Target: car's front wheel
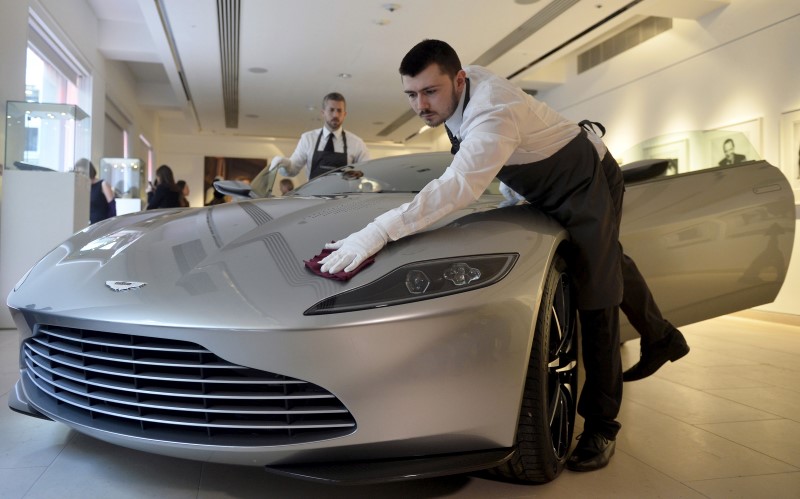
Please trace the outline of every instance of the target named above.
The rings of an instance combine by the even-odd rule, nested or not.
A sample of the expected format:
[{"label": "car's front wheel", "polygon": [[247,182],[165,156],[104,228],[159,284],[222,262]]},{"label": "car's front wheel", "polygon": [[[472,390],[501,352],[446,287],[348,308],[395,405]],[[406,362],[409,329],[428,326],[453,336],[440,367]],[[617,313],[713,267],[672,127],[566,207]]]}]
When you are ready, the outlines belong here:
[{"label": "car's front wheel", "polygon": [[578,390],[578,332],[577,315],[572,288],[565,260],[557,254],[549,269],[543,291],[534,334],[519,418],[514,454],[510,460],[492,471],[505,478],[528,483],[544,483],[555,479],[561,472],[568,456],[574,428]]}]

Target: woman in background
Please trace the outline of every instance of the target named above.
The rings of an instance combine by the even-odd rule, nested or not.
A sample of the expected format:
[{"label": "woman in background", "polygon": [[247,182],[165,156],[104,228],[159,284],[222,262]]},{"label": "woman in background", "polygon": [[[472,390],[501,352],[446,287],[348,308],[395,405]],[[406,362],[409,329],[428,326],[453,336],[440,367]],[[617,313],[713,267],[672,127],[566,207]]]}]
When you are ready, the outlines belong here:
[{"label": "woman in background", "polygon": [[191,207],[188,201],[188,197],[190,193],[189,187],[185,180],[179,180],[176,184],[179,195],[179,202],[181,207]]},{"label": "woman in background", "polygon": [[166,165],[161,165],[156,171],[156,179],[154,184],[150,183],[148,195],[148,202],[147,209],[171,208],[180,207],[180,194],[177,186],[175,182],[173,173],[170,167]]},{"label": "woman in background", "polygon": [[96,169],[92,163],[86,159],[81,159],[78,163],[85,162],[90,167],[88,168],[91,181],[90,202],[90,225],[116,215],[115,206],[113,210],[109,207],[114,201],[114,193],[110,185],[102,179],[98,178]]}]

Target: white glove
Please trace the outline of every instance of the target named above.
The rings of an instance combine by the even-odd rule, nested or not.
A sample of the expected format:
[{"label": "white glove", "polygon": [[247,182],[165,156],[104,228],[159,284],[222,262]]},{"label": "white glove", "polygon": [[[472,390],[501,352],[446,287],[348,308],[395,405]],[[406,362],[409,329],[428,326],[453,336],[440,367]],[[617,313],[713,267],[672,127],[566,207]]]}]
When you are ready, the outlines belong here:
[{"label": "white glove", "polygon": [[280,156],[275,156],[271,162],[270,166],[269,171],[273,171],[277,168],[280,168],[279,173],[284,176],[290,176],[287,172],[286,167],[291,168],[292,164],[290,159]]},{"label": "white glove", "polygon": [[321,260],[321,271],[333,274],[337,273],[343,269],[346,273],[355,270],[362,262],[382,249],[388,241],[388,235],[383,229],[373,222],[361,230],[341,240],[325,245],[325,249],[331,249],[336,250]]},{"label": "white glove", "polygon": [[520,202],[525,200],[525,198],[513,190],[508,186],[504,183],[500,182],[499,189],[500,193],[504,196],[505,200],[498,205],[499,208],[510,206],[514,206]]}]

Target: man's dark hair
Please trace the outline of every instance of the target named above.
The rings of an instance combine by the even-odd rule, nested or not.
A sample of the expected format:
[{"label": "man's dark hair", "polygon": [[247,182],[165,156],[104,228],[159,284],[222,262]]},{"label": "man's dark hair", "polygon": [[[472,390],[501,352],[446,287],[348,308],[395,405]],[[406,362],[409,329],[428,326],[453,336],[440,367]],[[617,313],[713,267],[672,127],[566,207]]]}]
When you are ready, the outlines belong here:
[{"label": "man's dark hair", "polygon": [[427,68],[430,64],[435,63],[441,68],[442,72],[454,79],[456,75],[462,68],[461,63],[457,54],[453,48],[445,42],[438,40],[430,39],[426,39],[414,46],[405,56],[401,62],[399,70],[400,75],[414,77]]},{"label": "man's dark hair", "polygon": [[324,97],[322,101],[323,109],[324,109],[328,101],[331,100],[344,103],[346,108],[346,102],[345,98],[341,93],[335,92],[331,92]]}]

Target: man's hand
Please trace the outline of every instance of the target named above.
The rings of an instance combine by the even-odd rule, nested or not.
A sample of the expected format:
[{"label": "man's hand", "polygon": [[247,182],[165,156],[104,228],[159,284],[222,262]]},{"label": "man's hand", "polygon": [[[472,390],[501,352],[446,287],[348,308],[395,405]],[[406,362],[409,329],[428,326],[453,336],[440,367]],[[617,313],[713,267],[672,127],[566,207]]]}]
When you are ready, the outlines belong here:
[{"label": "man's hand", "polygon": [[362,262],[382,249],[388,241],[388,236],[385,231],[373,222],[368,225],[363,229],[341,240],[325,245],[325,249],[331,249],[336,250],[321,260],[321,271],[335,274],[342,270],[349,272],[355,270]]},{"label": "man's hand", "polygon": [[291,160],[287,158],[280,156],[275,156],[271,162],[270,166],[269,171],[272,171],[279,167],[280,169],[279,173],[282,175],[287,176],[287,172],[286,168],[291,166]]}]

